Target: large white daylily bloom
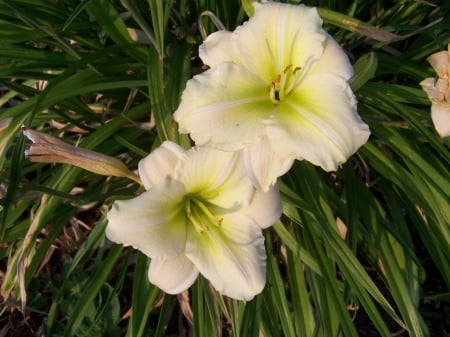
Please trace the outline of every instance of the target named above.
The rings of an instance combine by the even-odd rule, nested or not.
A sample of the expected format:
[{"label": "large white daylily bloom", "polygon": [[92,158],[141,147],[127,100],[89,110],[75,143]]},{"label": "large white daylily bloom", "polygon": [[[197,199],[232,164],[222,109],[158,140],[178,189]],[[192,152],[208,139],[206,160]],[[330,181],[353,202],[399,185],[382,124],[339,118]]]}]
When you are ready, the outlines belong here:
[{"label": "large white daylily bloom", "polygon": [[356,110],[356,101],[348,82],[354,72],[344,51],[322,28],[322,22],[316,8],[270,2],[254,3],[256,13],[249,20],[233,32],[219,31],[210,35],[200,47],[200,58],[211,68],[187,82],[181,103],[174,116],[179,125],[180,132],[189,133],[197,145],[207,145],[227,151],[242,150],[247,171],[258,187],[266,190],[276,182],[277,177],[289,170],[295,159],[305,159],[329,171],[334,170],[367,141],[370,133],[368,127],[359,117]]},{"label": "large white daylily bloom", "polygon": [[432,103],[431,108],[431,116],[435,129],[442,138],[450,136],[450,43],[448,46],[448,50],[435,53],[429,56],[427,60],[431,65],[438,75],[438,79],[428,78],[422,81],[420,84]]},{"label": "large white daylily bloom", "polygon": [[173,142],[167,141],[139,163],[139,174],[146,189],[144,193],[133,199],[125,201],[116,201],[108,215],[107,237],[115,242],[133,246],[150,257],[149,280],[167,293],[176,294],[188,289],[200,273],[221,293],[236,299],[249,300],[261,291],[265,285],[266,259],[262,229],[272,225],[281,216],[281,206],[278,188],[273,186],[267,193],[256,190],[247,176],[239,153],[226,152],[204,147],[197,147],[186,151]]}]

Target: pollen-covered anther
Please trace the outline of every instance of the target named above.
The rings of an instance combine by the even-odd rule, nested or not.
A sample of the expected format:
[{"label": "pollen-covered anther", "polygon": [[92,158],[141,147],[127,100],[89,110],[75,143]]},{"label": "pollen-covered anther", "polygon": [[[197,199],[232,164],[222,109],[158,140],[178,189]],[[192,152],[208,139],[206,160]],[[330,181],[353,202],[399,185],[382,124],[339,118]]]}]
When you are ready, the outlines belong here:
[{"label": "pollen-covered anther", "polygon": [[277,105],[286,98],[296,85],[296,76],[301,67],[295,67],[291,64],[287,65],[281,73],[277,75],[275,79],[271,83],[269,91],[269,95],[272,103]]},{"label": "pollen-covered anther", "polygon": [[186,203],[186,215],[190,222],[198,233],[202,234],[211,230],[211,225],[217,226],[221,226],[222,219],[217,219],[207,206],[202,201],[194,199],[188,199]]}]

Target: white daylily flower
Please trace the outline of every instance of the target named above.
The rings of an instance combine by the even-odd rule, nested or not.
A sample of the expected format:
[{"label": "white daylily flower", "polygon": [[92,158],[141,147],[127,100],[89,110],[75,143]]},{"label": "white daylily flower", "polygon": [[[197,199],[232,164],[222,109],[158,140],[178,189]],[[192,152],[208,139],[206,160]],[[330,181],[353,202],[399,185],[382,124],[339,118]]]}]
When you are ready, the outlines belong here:
[{"label": "white daylily flower", "polygon": [[238,153],[225,152],[205,147],[197,147],[186,151],[173,142],[167,141],[139,163],[139,174],[146,189],[144,193],[133,199],[125,201],[116,201],[108,215],[107,237],[114,242],[130,245],[144,253],[152,259],[149,270],[149,280],[167,293],[175,294],[183,291],[190,287],[200,272],[220,293],[236,299],[249,300],[261,291],[265,284],[265,264],[266,257],[262,229],[272,225],[281,216],[281,204],[277,187],[273,187],[266,193],[256,190],[247,176],[240,157]]},{"label": "white daylily flower", "polygon": [[435,129],[442,138],[450,136],[450,43],[448,46],[448,50],[435,53],[429,56],[427,60],[431,65],[438,75],[438,79],[430,78],[423,80],[420,84],[432,103],[431,108],[431,116]]},{"label": "white daylily flower", "polygon": [[206,145],[228,151],[242,150],[250,176],[258,187],[266,190],[276,182],[277,177],[285,173],[296,159],[305,159],[329,171],[334,170],[367,141],[370,133],[368,126],[361,120],[356,111],[356,101],[347,81],[353,76],[353,70],[344,51],[322,28],[322,22],[316,8],[270,2],[254,3],[256,13],[249,20],[233,32],[219,31],[210,35],[200,47],[200,56],[210,69],[188,81],[181,103],[174,116],[179,125],[180,132],[189,133],[197,145]]}]

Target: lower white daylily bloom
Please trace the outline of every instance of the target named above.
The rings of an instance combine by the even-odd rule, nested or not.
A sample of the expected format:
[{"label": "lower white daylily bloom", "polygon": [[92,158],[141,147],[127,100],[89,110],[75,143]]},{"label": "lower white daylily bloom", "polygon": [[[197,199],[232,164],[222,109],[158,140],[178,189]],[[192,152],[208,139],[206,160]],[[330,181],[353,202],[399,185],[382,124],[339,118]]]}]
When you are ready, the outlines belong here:
[{"label": "lower white daylily bloom", "polygon": [[449,136],[450,136],[450,43],[448,46],[448,50],[435,53],[429,56],[427,60],[431,65],[438,75],[438,79],[428,78],[422,81],[420,84],[432,103],[431,108],[431,115],[434,126],[439,135],[443,138]]},{"label": "lower white daylily bloom", "polygon": [[261,3],[254,3],[255,13],[248,21],[234,31],[219,31],[210,35],[200,47],[200,58],[211,68],[187,82],[181,103],[174,116],[182,133],[189,133],[197,145],[206,145],[228,151],[242,150],[247,170],[257,187],[266,190],[276,182],[277,178],[288,170],[296,159],[305,159],[327,171],[334,170],[368,140],[370,130],[357,114],[355,97],[348,83],[353,74],[353,69],[344,51],[322,28],[322,21],[316,9],[302,5],[292,5],[265,1]]},{"label": "lower white daylily bloom", "polygon": [[186,151],[173,142],[167,141],[139,163],[139,175],[146,189],[144,193],[133,199],[125,201],[116,201],[108,215],[107,237],[114,242],[132,246],[150,257],[149,280],[167,293],[176,294],[188,289],[200,273],[221,293],[236,299],[249,300],[263,290],[266,277],[266,256],[262,229],[271,226],[281,216],[281,205],[278,188],[274,187],[265,193],[256,190],[247,176],[239,154],[231,152],[226,152],[204,147],[197,147]]}]

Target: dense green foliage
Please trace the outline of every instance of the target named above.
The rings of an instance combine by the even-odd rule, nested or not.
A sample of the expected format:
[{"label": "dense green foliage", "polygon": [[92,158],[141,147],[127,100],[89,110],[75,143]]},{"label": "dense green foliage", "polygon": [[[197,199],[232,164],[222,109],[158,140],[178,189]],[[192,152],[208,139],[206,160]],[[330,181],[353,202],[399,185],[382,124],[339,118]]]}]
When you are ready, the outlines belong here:
[{"label": "dense green foliage", "polygon": [[[178,105],[186,81],[203,68],[196,51],[201,41],[198,25],[200,14],[209,9],[230,31],[247,19],[239,1],[187,0],[110,1],[104,0],[0,0],[0,121],[11,118],[9,126],[0,132],[0,261],[1,305],[0,330],[14,335],[73,336],[290,336],[450,336],[450,274],[449,139],[439,139],[430,120],[430,104],[418,82],[435,74],[424,58],[434,52],[446,49],[450,39],[450,4],[445,1],[428,2],[411,0],[335,1],[331,0],[303,1],[308,5],[319,6],[326,30],[347,50],[357,73],[351,83],[358,98],[358,111],[373,132],[369,142],[335,173],[329,174],[305,162],[298,162],[280,182],[284,214],[279,222],[265,231],[268,254],[268,282],[264,291],[249,303],[222,298],[200,277],[186,296],[165,296],[147,281],[148,259],[135,250],[112,244],[104,237],[105,215],[113,200],[133,197],[142,191],[138,185],[126,179],[100,176],[69,165],[30,163],[23,155],[27,142],[20,131],[21,124],[60,137],[68,143],[120,158],[133,170],[138,161],[167,138],[185,145],[190,142],[186,135],[179,135],[171,115]],[[200,19],[208,34],[216,29],[208,17]],[[139,39],[131,38],[127,27],[140,32]],[[17,312],[25,308],[24,319]]]}]

